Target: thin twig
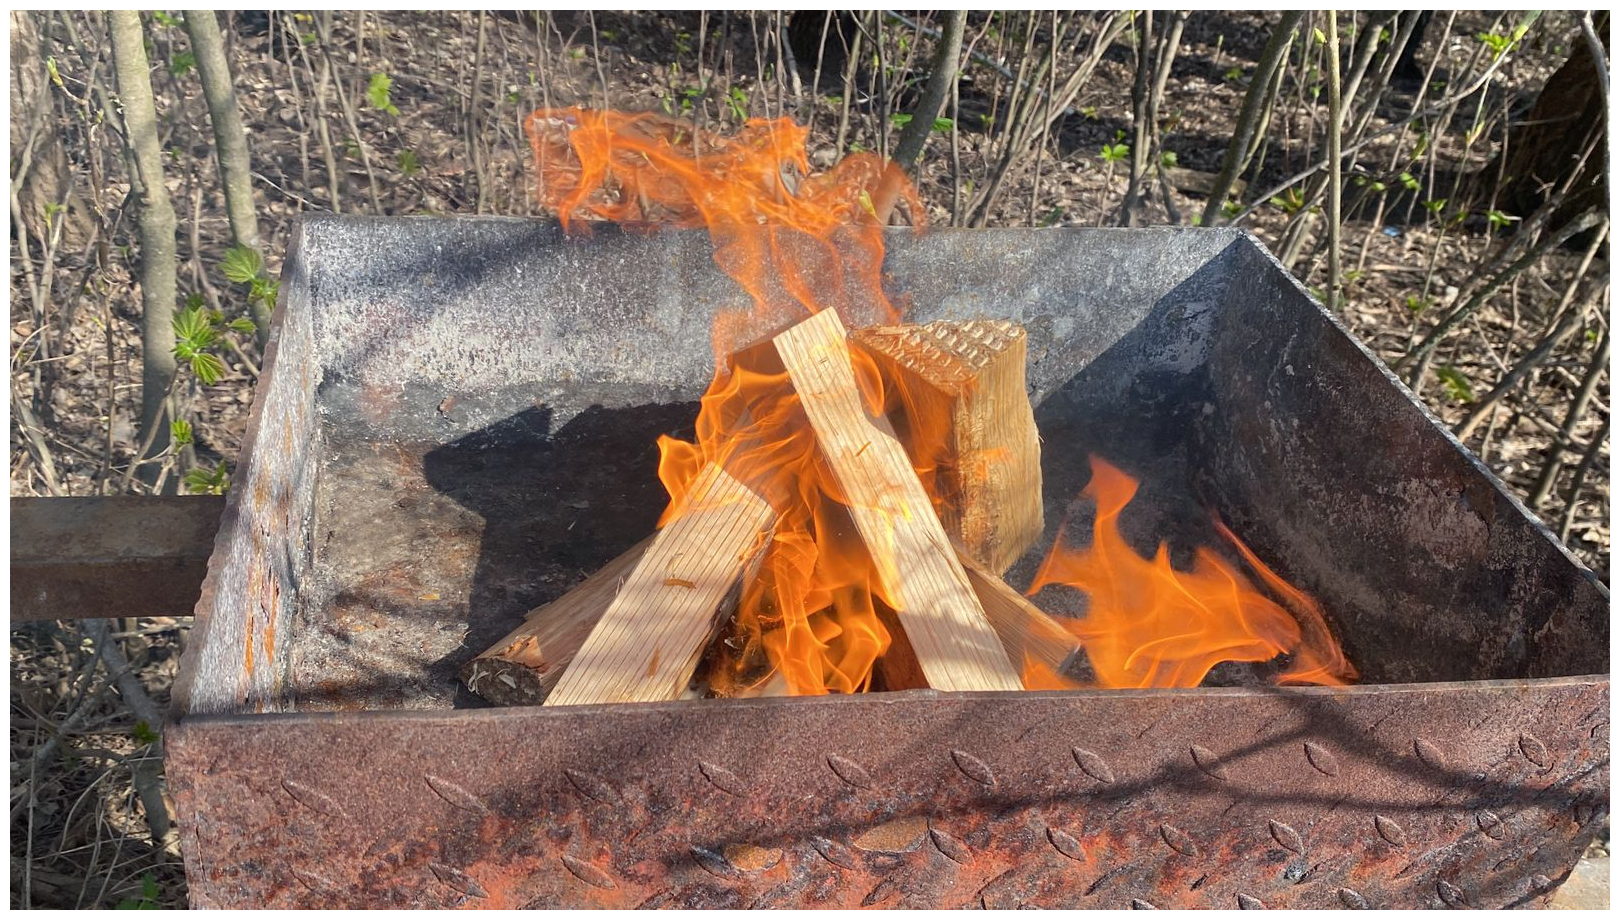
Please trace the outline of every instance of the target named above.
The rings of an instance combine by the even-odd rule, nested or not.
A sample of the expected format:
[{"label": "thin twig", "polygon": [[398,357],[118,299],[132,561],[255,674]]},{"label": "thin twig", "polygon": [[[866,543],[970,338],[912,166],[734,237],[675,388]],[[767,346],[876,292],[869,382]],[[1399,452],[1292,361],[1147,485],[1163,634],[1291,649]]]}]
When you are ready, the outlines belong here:
[{"label": "thin twig", "polygon": [[1338,312],[1341,307],[1342,292],[1341,243],[1343,214],[1342,209],[1342,124],[1344,101],[1341,94],[1337,10],[1327,10],[1326,14],[1328,19],[1327,40],[1329,107],[1328,132],[1328,230],[1327,234],[1328,256],[1327,307],[1330,312]]}]

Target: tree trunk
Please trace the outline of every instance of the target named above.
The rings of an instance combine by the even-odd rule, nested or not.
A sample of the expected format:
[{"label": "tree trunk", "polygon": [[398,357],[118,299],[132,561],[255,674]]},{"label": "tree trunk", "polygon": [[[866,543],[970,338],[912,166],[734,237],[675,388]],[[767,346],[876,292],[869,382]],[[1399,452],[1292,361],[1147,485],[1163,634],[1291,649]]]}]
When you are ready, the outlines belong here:
[{"label": "tree trunk", "polygon": [[1202,226],[1214,226],[1220,216],[1227,197],[1236,180],[1266,106],[1267,98],[1276,85],[1274,77],[1285,56],[1295,30],[1304,16],[1304,11],[1285,11],[1277,27],[1272,32],[1257,64],[1236,123],[1219,174],[1201,217]]},{"label": "tree trunk", "polygon": [[[1550,77],[1527,116],[1515,122],[1509,132],[1504,151],[1469,179],[1470,196],[1481,203],[1488,199],[1492,185],[1496,186],[1497,208],[1511,215],[1531,214],[1579,168],[1564,200],[1547,226],[1558,227],[1585,210],[1607,203],[1606,156],[1590,156],[1581,166],[1581,155],[1593,131],[1607,131],[1605,95],[1589,44],[1576,37],[1569,59]],[[1593,21],[1607,55],[1609,38],[1609,12],[1596,12]]]},{"label": "tree trunk", "polygon": [[[920,98],[899,137],[892,160],[909,175],[914,175],[928,138],[958,77],[966,10],[949,11],[939,42],[932,72]],[[899,185],[905,177],[891,170],[879,187],[874,209],[881,223],[887,223],[899,195]]]},{"label": "tree trunk", "polygon": [[169,447],[166,405],[175,373],[173,317],[176,301],[176,218],[165,186],[157,123],[141,21],[135,11],[109,11],[107,17],[115,65],[116,85],[131,153],[130,172],[138,181],[135,205],[140,246],[139,275],[143,307],[142,333],[143,361],[141,431],[143,441],[151,441],[145,456],[157,456]]},{"label": "tree trunk", "polygon": [[[196,10],[185,13],[185,23],[210,116],[217,152],[228,217],[234,243],[261,252],[261,244],[252,189],[250,160],[243,122],[235,98],[229,66],[215,12],[210,10]],[[255,299],[250,305],[260,347],[266,343],[269,330],[270,306]]]},{"label": "tree trunk", "polygon": [[67,205],[58,219],[66,221],[60,244],[69,250],[81,247],[93,228],[89,211],[73,188],[71,170],[53,106],[46,60],[51,56],[46,35],[42,35],[41,23],[49,24],[51,13],[12,10],[9,15],[10,84],[9,89],[10,122],[9,127],[11,193],[16,200],[15,210],[36,247],[51,234],[46,206]]}]

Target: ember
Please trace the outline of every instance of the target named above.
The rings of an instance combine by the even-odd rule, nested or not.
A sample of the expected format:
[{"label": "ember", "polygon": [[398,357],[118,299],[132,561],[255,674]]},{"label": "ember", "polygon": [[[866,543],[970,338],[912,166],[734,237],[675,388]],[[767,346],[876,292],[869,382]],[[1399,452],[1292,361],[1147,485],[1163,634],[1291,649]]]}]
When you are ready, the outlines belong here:
[{"label": "ember", "polygon": [[[1054,644],[1080,647],[1103,687],[1193,687],[1221,661],[1263,662],[1290,655],[1282,683],[1341,683],[1355,678],[1313,601],[1278,578],[1224,528],[1219,529],[1282,604],[1269,598],[1211,550],[1199,549],[1191,572],[1174,572],[1163,547],[1151,562],[1129,548],[1112,523],[1135,492],[1135,481],[1096,459],[1087,495],[1099,504],[1092,545],[1076,551],[1060,535],[1029,593],[1060,581],[1087,593],[1088,615],[1056,625],[997,578],[1042,532],[1038,438],[1024,386],[1023,331],[1011,323],[905,326],[882,288],[883,230],[873,199],[908,202],[916,225],[922,214],[905,177],[873,155],[853,155],[824,175],[809,172],[804,130],[787,120],[751,121],[737,136],[724,139],[672,118],[571,108],[537,111],[527,124],[541,179],[540,199],[571,229],[587,229],[591,220],[708,228],[717,264],[752,298],[751,306],[717,315],[712,332],[716,370],[701,403],[694,442],[661,437],[659,475],[670,497],[657,537],[631,561],[610,604],[555,604],[599,619],[545,701],[550,705],[673,698],[681,693],[724,616],[731,615],[699,678],[710,693],[853,693],[875,688],[1004,689],[1074,685]],[[525,626],[479,660],[510,660],[535,653],[537,634]],[[549,681],[572,652],[550,642]],[[863,326],[852,339],[841,321]]]}]

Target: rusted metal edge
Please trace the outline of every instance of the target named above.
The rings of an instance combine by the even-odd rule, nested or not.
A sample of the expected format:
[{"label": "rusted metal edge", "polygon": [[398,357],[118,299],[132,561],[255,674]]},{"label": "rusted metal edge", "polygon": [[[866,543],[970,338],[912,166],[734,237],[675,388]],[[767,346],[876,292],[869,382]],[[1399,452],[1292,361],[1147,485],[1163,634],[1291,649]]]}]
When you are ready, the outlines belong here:
[{"label": "rusted metal edge", "polygon": [[189,616],[196,602],[227,499],[219,496],[122,496],[10,498],[11,555],[10,620],[13,625],[34,621],[111,617]]},{"label": "rusted metal edge", "polygon": [[872,694],[850,699],[800,698],[412,713],[329,713],[191,717],[171,732],[168,749],[194,906],[999,907],[1503,907],[1541,904],[1565,877],[1608,812],[1608,678],[1591,677],[1355,688]]},{"label": "rusted metal edge", "polygon": [[[172,720],[189,711],[201,660],[213,633],[216,590],[230,563],[230,542],[241,525],[243,489],[239,487],[228,491],[204,577],[193,607],[195,617],[186,653],[182,655],[171,691],[170,714]],[[275,374],[285,332],[284,323],[296,285],[284,282],[279,286],[277,301],[270,322],[270,330],[251,407],[233,480],[239,484],[248,484],[255,461],[254,447],[261,443],[260,430]],[[282,267],[283,282],[289,281],[300,262],[305,234],[304,218],[294,218]]]}]

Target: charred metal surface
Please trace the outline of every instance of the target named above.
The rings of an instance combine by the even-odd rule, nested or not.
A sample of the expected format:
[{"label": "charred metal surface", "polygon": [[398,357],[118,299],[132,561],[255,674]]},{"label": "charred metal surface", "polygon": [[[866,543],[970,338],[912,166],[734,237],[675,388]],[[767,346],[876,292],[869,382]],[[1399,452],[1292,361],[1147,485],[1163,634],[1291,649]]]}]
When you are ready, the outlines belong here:
[{"label": "charred metal surface", "polygon": [[294,234],[243,444],[195,612],[194,624],[172,693],[174,714],[267,711],[284,709],[291,618],[310,559],[308,539],[319,441],[313,393],[320,371],[311,336],[309,287],[300,234]]},{"label": "charred metal surface", "polygon": [[315,564],[305,584],[291,668],[299,709],[425,709],[478,704],[455,676],[460,665],[507,634],[528,610],[548,602],[654,530],[668,496],[655,478],[658,434],[689,435],[696,406],[679,404],[611,410],[588,408],[554,431],[538,409],[504,427],[429,449],[373,442],[337,442],[323,455],[316,502]]},{"label": "charred metal surface", "polygon": [[1608,682],[1599,678],[1297,691],[1230,690],[942,695],[920,692],[868,696],[411,714],[345,713],[189,720],[169,734],[171,787],[187,820],[183,840],[194,904],[211,907],[1131,907],[1489,907],[1541,905],[1565,876],[1608,812]]},{"label": "charred metal surface", "polygon": [[10,498],[11,565],[10,621],[139,616],[189,616],[197,600],[225,500],[215,496],[102,496],[54,498]]},{"label": "charred metal surface", "polygon": [[1210,339],[1211,398],[1198,426],[1190,465],[1212,502],[1262,557],[1278,561],[1283,575],[1325,601],[1350,655],[1371,682],[1492,679],[1607,671],[1610,606],[1608,592],[1441,423],[1327,314],[1308,301],[1299,285],[1258,246],[1234,250],[1226,301]]}]

